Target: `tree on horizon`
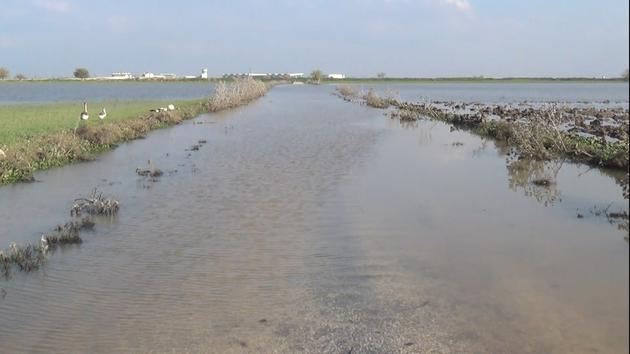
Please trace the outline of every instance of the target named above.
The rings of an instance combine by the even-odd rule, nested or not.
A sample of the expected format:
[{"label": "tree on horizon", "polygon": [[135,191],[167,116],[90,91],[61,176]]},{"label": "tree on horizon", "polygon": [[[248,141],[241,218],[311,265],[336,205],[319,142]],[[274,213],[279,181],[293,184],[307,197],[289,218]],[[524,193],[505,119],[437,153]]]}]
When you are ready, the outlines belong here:
[{"label": "tree on horizon", "polygon": [[4,67],[0,67],[0,80],[4,80],[4,79],[8,78],[10,73],[8,69]]},{"label": "tree on horizon", "polygon": [[76,68],[73,74],[75,78],[85,79],[90,77],[89,71],[85,68]]},{"label": "tree on horizon", "polygon": [[322,71],[320,69],[316,69],[312,71],[310,75],[311,79],[319,84],[321,83],[321,78],[322,80],[323,75]]}]

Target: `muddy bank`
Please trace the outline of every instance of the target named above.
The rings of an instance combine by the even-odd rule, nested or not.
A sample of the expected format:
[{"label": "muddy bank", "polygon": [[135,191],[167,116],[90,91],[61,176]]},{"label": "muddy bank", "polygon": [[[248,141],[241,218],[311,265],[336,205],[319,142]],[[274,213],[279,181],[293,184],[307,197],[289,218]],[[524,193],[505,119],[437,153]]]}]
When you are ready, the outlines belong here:
[{"label": "muddy bank", "polygon": [[628,170],[628,144],[629,108],[591,107],[574,107],[557,103],[484,104],[447,101],[436,101],[416,103],[401,101],[393,97],[394,92],[382,98],[371,89],[365,95],[359,91],[357,87],[342,86],[337,88],[338,95],[348,101],[358,101],[375,108],[383,108],[394,107],[389,117],[411,122],[425,117],[449,123],[455,127],[470,130],[481,135],[508,142],[517,149],[519,154],[528,158],[548,159],[562,157],[597,166]]},{"label": "muddy bank", "polygon": [[[425,118],[437,120],[451,124],[454,128],[467,130],[508,144],[517,158],[548,160],[561,158],[588,164],[596,167],[609,168],[626,171],[626,176],[617,179],[624,189],[624,196],[628,198],[629,116],[628,108],[600,106],[596,102],[584,107],[577,107],[560,103],[545,103],[491,104],[448,101],[436,101],[415,103],[402,101],[395,98],[395,92],[386,93],[382,98],[373,89],[364,94],[357,86],[339,86],[336,91],[338,96],[347,101],[359,102],[375,108],[394,108],[389,113],[389,117],[409,122]],[[609,104],[607,100],[599,104]]]}]

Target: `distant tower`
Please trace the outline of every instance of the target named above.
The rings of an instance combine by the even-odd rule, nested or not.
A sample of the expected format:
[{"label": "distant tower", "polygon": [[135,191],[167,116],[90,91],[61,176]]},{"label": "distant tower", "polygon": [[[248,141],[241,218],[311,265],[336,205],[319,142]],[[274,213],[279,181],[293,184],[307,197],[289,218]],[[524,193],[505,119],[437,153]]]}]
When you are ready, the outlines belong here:
[{"label": "distant tower", "polygon": [[203,70],[202,68],[201,75],[201,79],[208,79],[208,69],[204,68]]}]

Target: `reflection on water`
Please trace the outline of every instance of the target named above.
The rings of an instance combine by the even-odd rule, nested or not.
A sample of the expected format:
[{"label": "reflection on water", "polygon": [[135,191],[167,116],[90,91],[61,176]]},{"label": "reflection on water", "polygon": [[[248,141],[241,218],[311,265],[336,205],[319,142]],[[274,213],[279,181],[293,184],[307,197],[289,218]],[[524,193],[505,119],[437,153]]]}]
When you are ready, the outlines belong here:
[{"label": "reflection on water", "polygon": [[519,190],[523,192],[525,196],[533,198],[540,203],[546,206],[552,205],[557,201],[561,201],[561,194],[556,182],[557,176],[564,163],[562,160],[546,161],[541,160],[523,159],[516,156],[508,156],[506,164],[509,176],[508,180],[509,188],[515,191]]},{"label": "reflection on water", "polygon": [[[38,183],[0,187],[0,248],[12,241],[34,241],[52,226],[67,219],[72,200],[97,187],[122,202],[117,219],[99,223],[80,246],[59,249],[39,273],[17,273],[9,280],[0,282],[0,352],[32,352],[334,352],[458,352],[517,353],[566,352],[628,352],[628,248],[616,228],[600,217],[576,218],[576,211],[614,202],[610,210],[628,207],[618,185],[609,177],[570,163],[559,166],[522,163],[506,168],[504,154],[478,137],[433,121],[404,126],[382,115],[382,111],[344,102],[332,96],[332,86],[275,87],[265,98],[247,107],[226,113],[205,115],[192,122],[149,134],[146,139],[123,145],[94,162],[38,173]],[[532,174],[552,177],[562,199],[531,189]],[[134,172],[150,160],[163,171],[178,171],[147,183]],[[208,141],[197,151],[186,151],[201,139]]]}]

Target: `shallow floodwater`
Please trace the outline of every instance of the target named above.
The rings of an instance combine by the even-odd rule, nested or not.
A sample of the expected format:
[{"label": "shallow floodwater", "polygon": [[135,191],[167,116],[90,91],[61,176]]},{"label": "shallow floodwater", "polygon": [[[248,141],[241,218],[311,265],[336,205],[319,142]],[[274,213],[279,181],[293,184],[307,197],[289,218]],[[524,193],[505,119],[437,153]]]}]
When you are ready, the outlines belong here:
[{"label": "shallow floodwater", "polygon": [[[39,173],[36,183],[0,187],[0,249],[12,241],[33,241],[56,224],[68,220],[72,200],[97,187],[120,200],[122,207],[116,219],[99,220],[94,231],[84,234],[83,244],[55,251],[42,271],[15,274],[0,283],[0,352],[280,352],[387,353],[391,352],[584,353],[628,352],[628,234],[595,213],[593,207],[628,210],[620,188],[608,174],[569,163],[507,163],[501,149],[472,135],[435,122],[398,123],[376,110],[333,97],[333,87],[281,86],[249,106],[226,113],[205,115],[173,128],[153,132],[145,139],[125,144],[95,161]],[[143,180],[134,173],[149,160],[167,173],[157,181]],[[556,177],[552,187],[539,187],[531,183],[533,177],[549,173]],[[208,140],[198,151],[186,151],[201,139]]]},{"label": "shallow floodwater", "polygon": [[196,99],[210,96],[215,85],[207,82],[53,82],[17,82],[0,84],[0,104],[67,102],[84,101],[141,100],[182,99]]},{"label": "shallow floodwater", "polygon": [[609,83],[562,82],[558,83],[502,83],[438,83],[416,84],[370,85],[359,85],[366,89],[372,88],[379,92],[392,95],[404,101],[443,101],[474,102],[494,104],[499,103],[513,103],[530,102],[534,103],[555,102],[561,102],[571,104],[600,104],[628,107],[629,97],[628,83],[621,82]]}]

